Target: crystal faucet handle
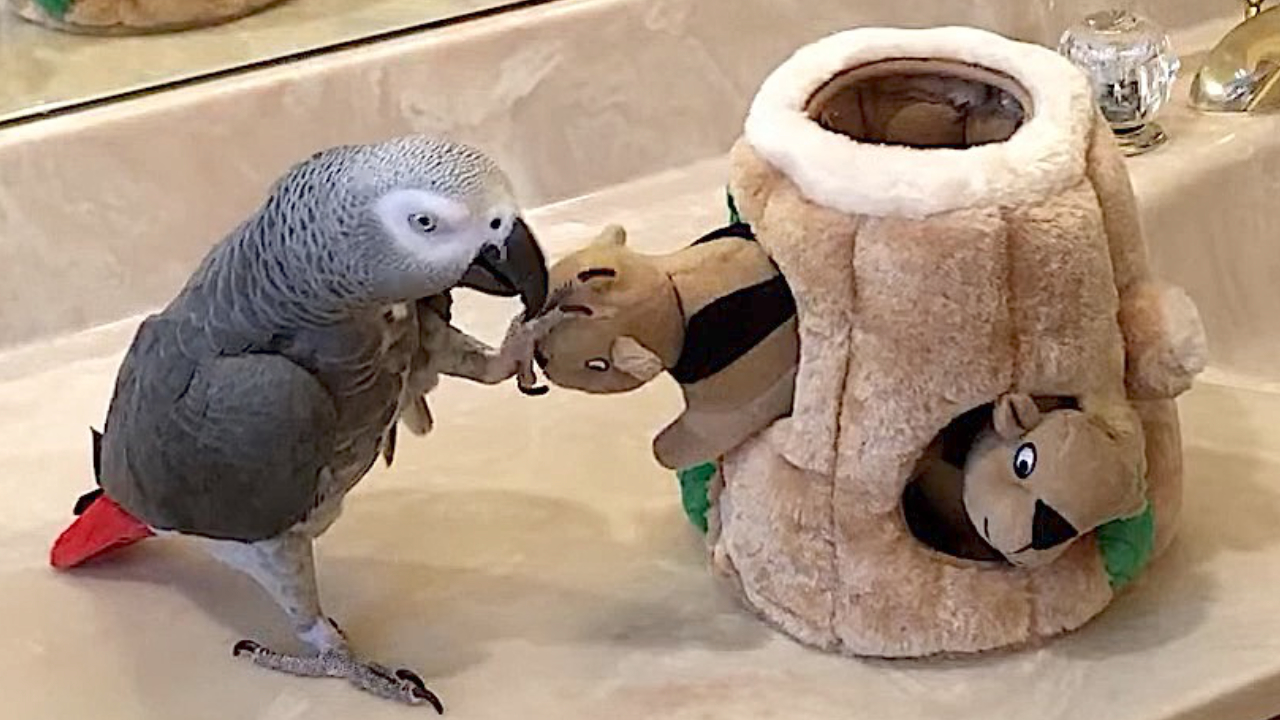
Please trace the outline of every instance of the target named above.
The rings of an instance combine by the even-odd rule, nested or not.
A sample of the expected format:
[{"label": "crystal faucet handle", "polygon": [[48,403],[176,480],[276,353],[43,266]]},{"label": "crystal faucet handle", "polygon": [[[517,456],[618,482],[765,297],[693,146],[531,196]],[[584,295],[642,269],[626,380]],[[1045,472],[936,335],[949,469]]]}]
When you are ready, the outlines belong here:
[{"label": "crystal faucet handle", "polygon": [[1153,121],[1170,97],[1180,64],[1166,32],[1152,21],[1124,10],[1109,10],[1092,14],[1063,33],[1057,50],[1090,77],[1096,103],[1129,154],[1150,150],[1164,141],[1164,133]]}]

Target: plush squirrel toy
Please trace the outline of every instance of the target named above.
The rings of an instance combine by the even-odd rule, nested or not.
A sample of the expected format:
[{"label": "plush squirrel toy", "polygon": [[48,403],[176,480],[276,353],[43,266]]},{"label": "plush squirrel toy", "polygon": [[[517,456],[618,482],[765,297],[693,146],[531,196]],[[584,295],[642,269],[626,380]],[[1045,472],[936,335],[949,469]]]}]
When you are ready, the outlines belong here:
[{"label": "plush squirrel toy", "polygon": [[625,231],[616,225],[606,228],[595,242],[561,260],[550,271],[550,286],[557,289],[553,303],[570,315],[538,345],[535,359],[553,384],[592,393],[619,393],[635,389],[667,371],[683,389],[686,410],[654,440],[654,455],[663,466],[676,470],[715,460],[791,411],[799,352],[794,300],[787,284],[745,224],[734,224],[703,236],[690,246],[668,255],[643,255],[627,248]]},{"label": "plush squirrel toy", "polygon": [[[905,501],[914,528],[957,555],[977,559],[1002,559],[1021,567],[1037,567],[1055,560],[1079,537],[1116,521],[1147,522],[1144,444],[1138,426],[1126,407],[1099,401],[1079,403],[1073,400],[1011,393],[961,419],[957,429],[930,446],[917,466],[916,478]],[[1144,532],[1130,533],[1141,562],[1149,549],[1140,549]]]}]

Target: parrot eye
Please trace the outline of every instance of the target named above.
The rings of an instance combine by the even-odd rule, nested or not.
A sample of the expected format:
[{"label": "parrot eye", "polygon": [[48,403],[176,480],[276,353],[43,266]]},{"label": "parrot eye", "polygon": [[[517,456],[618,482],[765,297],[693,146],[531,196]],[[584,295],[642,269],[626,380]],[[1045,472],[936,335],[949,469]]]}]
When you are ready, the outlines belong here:
[{"label": "parrot eye", "polygon": [[421,233],[431,233],[436,230],[437,224],[435,218],[428,214],[424,213],[414,213],[408,217],[409,224]]},{"label": "parrot eye", "polygon": [[496,231],[500,229],[502,225],[502,221],[501,218],[495,217],[490,221],[489,225],[491,229]]},{"label": "parrot eye", "polygon": [[1013,469],[1016,476],[1020,479],[1025,480],[1034,472],[1037,460],[1037,452],[1034,443],[1024,443],[1015,452],[1013,458]]},{"label": "parrot eye", "polygon": [[603,358],[594,358],[585,362],[585,367],[596,372],[606,372],[611,368],[609,361]]}]

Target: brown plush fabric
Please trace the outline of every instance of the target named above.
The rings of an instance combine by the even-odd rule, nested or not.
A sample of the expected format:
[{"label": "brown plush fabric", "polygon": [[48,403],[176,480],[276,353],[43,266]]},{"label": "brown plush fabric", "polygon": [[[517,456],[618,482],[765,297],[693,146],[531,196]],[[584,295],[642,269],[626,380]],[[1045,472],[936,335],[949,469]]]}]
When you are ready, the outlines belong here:
[{"label": "brown plush fabric", "polygon": [[[1203,335],[1189,299],[1151,279],[1125,169],[1105,124],[1096,119],[1091,137],[1078,139],[1087,170],[1058,193],[1016,206],[975,206],[920,218],[843,214],[808,201],[786,173],[764,161],[744,139],[733,148],[731,188],[740,210],[792,286],[798,308],[801,355],[793,414],[727,455],[713,499],[712,565],[761,616],[807,644],[853,654],[897,657],[984,650],[1026,643],[1076,628],[1107,606],[1113,594],[1093,536],[1083,536],[1049,564],[1033,569],[963,560],[930,549],[910,534],[902,510],[902,494],[922,453],[955,417],[1010,392],[1075,398],[1095,425],[1146,460],[1147,497],[1156,513],[1158,551],[1167,546],[1177,521],[1181,466],[1174,398],[1204,365]],[[935,109],[901,121],[904,95],[881,83],[879,95],[818,94],[815,101],[839,104],[810,113],[825,123],[854,107],[882,107],[892,119],[873,139],[904,144],[903,153],[934,152],[920,147],[969,143],[969,116]],[[910,88],[931,87],[928,98],[948,97],[933,74]],[[863,133],[873,125],[862,118],[854,125]],[[968,74],[957,90],[974,90]]]},{"label": "brown plush fabric", "polygon": [[1146,245],[1141,229],[1130,181],[1121,156],[1106,123],[1100,120],[1095,123],[1089,148],[1086,174],[1102,213],[1106,233],[1110,240],[1111,259],[1120,300],[1121,324],[1126,336],[1126,382],[1130,396],[1136,399],[1157,399],[1174,397],[1188,389],[1194,376],[1202,370],[1207,360],[1204,331],[1193,303],[1181,289],[1160,282],[1149,274]]},{"label": "brown plush fabric", "polygon": [[[803,432],[789,433],[781,441],[780,452],[797,466],[830,473],[834,469],[839,405],[844,386],[849,353],[851,310],[846,300],[853,294],[852,277],[846,270],[852,265],[853,239],[861,222],[859,217],[847,216],[807,202],[793,185],[778,182],[779,174],[764,163],[749,161],[750,148],[741,142],[733,150],[733,194],[740,208],[759,208],[749,218],[758,237],[792,287],[797,306],[801,347],[811,347],[798,371],[794,415],[804,418]],[[824,288],[821,292],[794,292],[795,287]]]},{"label": "brown plush fabric", "polygon": [[1180,439],[1180,430],[1176,405],[1172,399],[1150,401],[1134,401],[1133,404],[1139,414],[1145,438],[1145,447],[1148,469],[1148,497],[1153,507],[1156,520],[1154,554],[1159,558],[1175,538],[1182,507],[1182,457]]},{"label": "brown plush fabric", "polygon": [[832,78],[811,100],[811,118],[823,127],[861,141],[907,145],[915,147],[967,147],[1006,140],[1022,125],[1029,100],[1018,84],[1006,76],[961,64],[912,59],[887,61],[850,69]]}]

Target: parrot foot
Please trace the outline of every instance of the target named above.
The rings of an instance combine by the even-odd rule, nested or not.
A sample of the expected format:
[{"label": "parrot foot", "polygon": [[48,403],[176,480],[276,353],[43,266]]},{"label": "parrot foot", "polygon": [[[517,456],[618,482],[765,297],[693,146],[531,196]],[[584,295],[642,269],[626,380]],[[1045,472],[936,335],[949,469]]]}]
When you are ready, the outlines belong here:
[{"label": "parrot foot", "polygon": [[330,650],[314,656],[296,656],[273,651],[251,640],[242,640],[233,647],[233,655],[239,657],[244,655],[257,665],[268,669],[306,677],[331,677],[344,678],[360,689],[380,697],[414,705],[428,703],[441,715],[444,711],[443,704],[416,673],[406,669],[391,670],[377,663],[361,661],[345,650]]}]

